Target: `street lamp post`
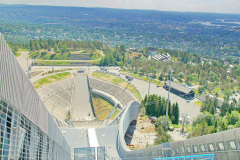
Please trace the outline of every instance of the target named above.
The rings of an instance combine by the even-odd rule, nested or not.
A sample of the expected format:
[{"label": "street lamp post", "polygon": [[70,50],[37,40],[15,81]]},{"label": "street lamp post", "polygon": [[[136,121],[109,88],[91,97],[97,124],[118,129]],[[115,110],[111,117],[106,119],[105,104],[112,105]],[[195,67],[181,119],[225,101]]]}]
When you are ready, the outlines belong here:
[{"label": "street lamp post", "polygon": [[168,98],[166,112],[166,124],[165,129],[167,132],[168,121],[168,117],[169,103],[170,95],[171,81],[171,76],[172,70],[170,66],[169,65],[170,70],[170,74],[169,83]]},{"label": "street lamp post", "polygon": [[148,73],[149,83],[148,92],[148,96],[149,98],[150,90],[150,86],[151,78]]},{"label": "street lamp post", "polygon": [[28,62],[28,58],[26,59],[27,61],[27,65],[28,77],[30,80],[31,76],[30,78],[29,67]]},{"label": "street lamp post", "polygon": [[130,58],[131,60],[131,69],[130,76],[132,76],[133,65],[132,64],[132,58]]},{"label": "street lamp post", "polygon": [[186,119],[188,115],[189,114],[182,114],[183,120],[182,131],[182,135],[184,132],[184,128],[185,122],[187,126]]}]

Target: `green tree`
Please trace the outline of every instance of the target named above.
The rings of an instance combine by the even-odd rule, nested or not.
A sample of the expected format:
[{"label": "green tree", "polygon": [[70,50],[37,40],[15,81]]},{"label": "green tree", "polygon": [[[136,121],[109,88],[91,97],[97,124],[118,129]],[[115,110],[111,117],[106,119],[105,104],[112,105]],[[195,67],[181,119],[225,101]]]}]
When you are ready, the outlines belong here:
[{"label": "green tree", "polygon": [[154,141],[154,145],[158,145],[163,143],[170,142],[172,138],[171,137],[167,132],[165,132],[162,126],[160,126],[156,128],[157,136],[157,137]]},{"label": "green tree", "polygon": [[47,39],[44,43],[44,49],[47,50],[48,48],[48,43]]},{"label": "green tree", "polygon": [[174,119],[173,124],[177,124],[178,126],[179,122],[179,107],[177,102],[175,106],[174,105],[173,111]]},{"label": "green tree", "polygon": [[232,111],[231,114],[227,114],[226,117],[227,120],[230,125],[235,125],[240,119],[240,113],[237,111]]},{"label": "green tree", "polygon": [[37,40],[36,45],[36,50],[38,50],[38,52],[41,48],[39,42]]},{"label": "green tree", "polygon": [[125,55],[126,51],[126,49],[125,45],[120,45],[120,47],[119,52],[123,55]]},{"label": "green tree", "polygon": [[160,81],[164,81],[164,78],[163,74],[160,74],[159,79]]},{"label": "green tree", "polygon": [[58,51],[58,47],[56,43],[54,46],[54,51],[57,52]]},{"label": "green tree", "polygon": [[57,54],[51,54],[50,59],[51,60],[53,60],[56,55]]},{"label": "green tree", "polygon": [[178,75],[179,79],[183,79],[185,76],[186,75],[182,72],[181,71]]},{"label": "green tree", "polygon": [[220,110],[221,110],[221,114],[220,114],[222,117],[226,115],[227,111],[228,111],[229,103],[225,101],[221,107]]},{"label": "green tree", "polygon": [[119,65],[122,69],[124,65],[123,61],[120,61],[119,64]]},{"label": "green tree", "polygon": [[34,44],[33,40],[30,40],[30,48],[34,53],[36,51],[35,42]]},{"label": "green tree", "polygon": [[[155,123],[156,128],[161,127],[165,128],[166,124],[166,116],[161,116],[159,117],[158,117],[157,121]],[[172,123],[172,122],[168,116],[168,124],[167,128],[169,128],[169,127]]]},{"label": "green tree", "polygon": [[203,121],[202,123],[198,123],[197,125],[193,127],[192,131],[189,133],[188,137],[196,137],[204,135],[209,134],[212,132],[212,127],[209,127],[207,123],[208,122]]},{"label": "green tree", "polygon": [[67,46],[64,44],[62,48],[62,53],[66,53],[67,51]]}]

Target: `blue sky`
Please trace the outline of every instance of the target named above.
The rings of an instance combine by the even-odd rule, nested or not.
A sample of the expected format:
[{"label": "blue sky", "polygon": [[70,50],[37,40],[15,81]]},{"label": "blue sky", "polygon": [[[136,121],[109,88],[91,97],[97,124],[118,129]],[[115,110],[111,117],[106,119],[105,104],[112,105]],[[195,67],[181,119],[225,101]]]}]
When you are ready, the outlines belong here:
[{"label": "blue sky", "polygon": [[180,11],[201,12],[205,12],[228,13],[235,13],[240,14],[240,0],[0,0],[0,3],[11,4],[21,4],[38,5],[42,5],[65,6],[69,6],[92,7],[101,7],[114,8],[135,9],[146,9],[166,11]]}]

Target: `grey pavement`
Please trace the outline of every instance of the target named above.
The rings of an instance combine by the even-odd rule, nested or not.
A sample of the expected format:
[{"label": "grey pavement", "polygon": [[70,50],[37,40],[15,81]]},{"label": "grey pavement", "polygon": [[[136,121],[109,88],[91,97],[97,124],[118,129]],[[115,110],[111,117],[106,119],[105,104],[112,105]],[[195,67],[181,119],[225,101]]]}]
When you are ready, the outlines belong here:
[{"label": "grey pavement", "polygon": [[111,125],[113,126],[109,126],[95,129],[97,130],[97,132],[99,140],[101,146],[105,146],[106,150],[107,153],[112,157],[119,157],[118,152],[116,147],[117,145],[117,139],[119,126],[117,125]]},{"label": "grey pavement", "polygon": [[[26,51],[21,51],[20,53],[22,54],[18,57],[17,58],[18,61],[20,65],[26,74],[27,72],[27,63],[28,53],[30,52]],[[30,66],[33,60],[31,59],[28,60],[28,65]]]},{"label": "grey pavement", "polygon": [[[179,106],[180,116],[181,118],[182,113],[184,113],[189,115],[191,120],[195,117],[196,117],[199,112],[200,114],[200,107],[191,102],[191,101],[187,103],[188,102],[184,99],[174,94],[170,93],[170,97],[171,103],[175,103],[178,102]],[[145,81],[134,78],[133,77],[133,81],[130,83],[134,85],[139,92],[143,99],[148,93],[148,91],[149,83]],[[163,97],[167,98],[168,96],[168,91],[161,87],[157,87],[157,85],[152,83],[150,85],[150,95],[152,94],[156,94]],[[121,78],[125,78],[125,75],[121,74]]]},{"label": "grey pavement", "polygon": [[63,134],[63,135],[68,143],[71,147],[72,156],[74,153],[74,148],[79,148],[88,147],[89,145],[87,134],[87,130],[83,129],[71,128],[60,128],[60,129]]}]

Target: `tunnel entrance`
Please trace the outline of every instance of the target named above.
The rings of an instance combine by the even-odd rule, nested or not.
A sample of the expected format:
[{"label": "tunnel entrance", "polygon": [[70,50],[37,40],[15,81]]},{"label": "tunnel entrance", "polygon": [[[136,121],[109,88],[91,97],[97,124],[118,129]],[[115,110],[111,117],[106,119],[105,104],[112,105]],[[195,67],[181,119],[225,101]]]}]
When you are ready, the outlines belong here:
[{"label": "tunnel entrance", "polygon": [[134,135],[134,132],[136,128],[137,120],[133,120],[128,127],[127,131],[124,138],[127,145],[129,146],[131,144],[133,135]]}]

